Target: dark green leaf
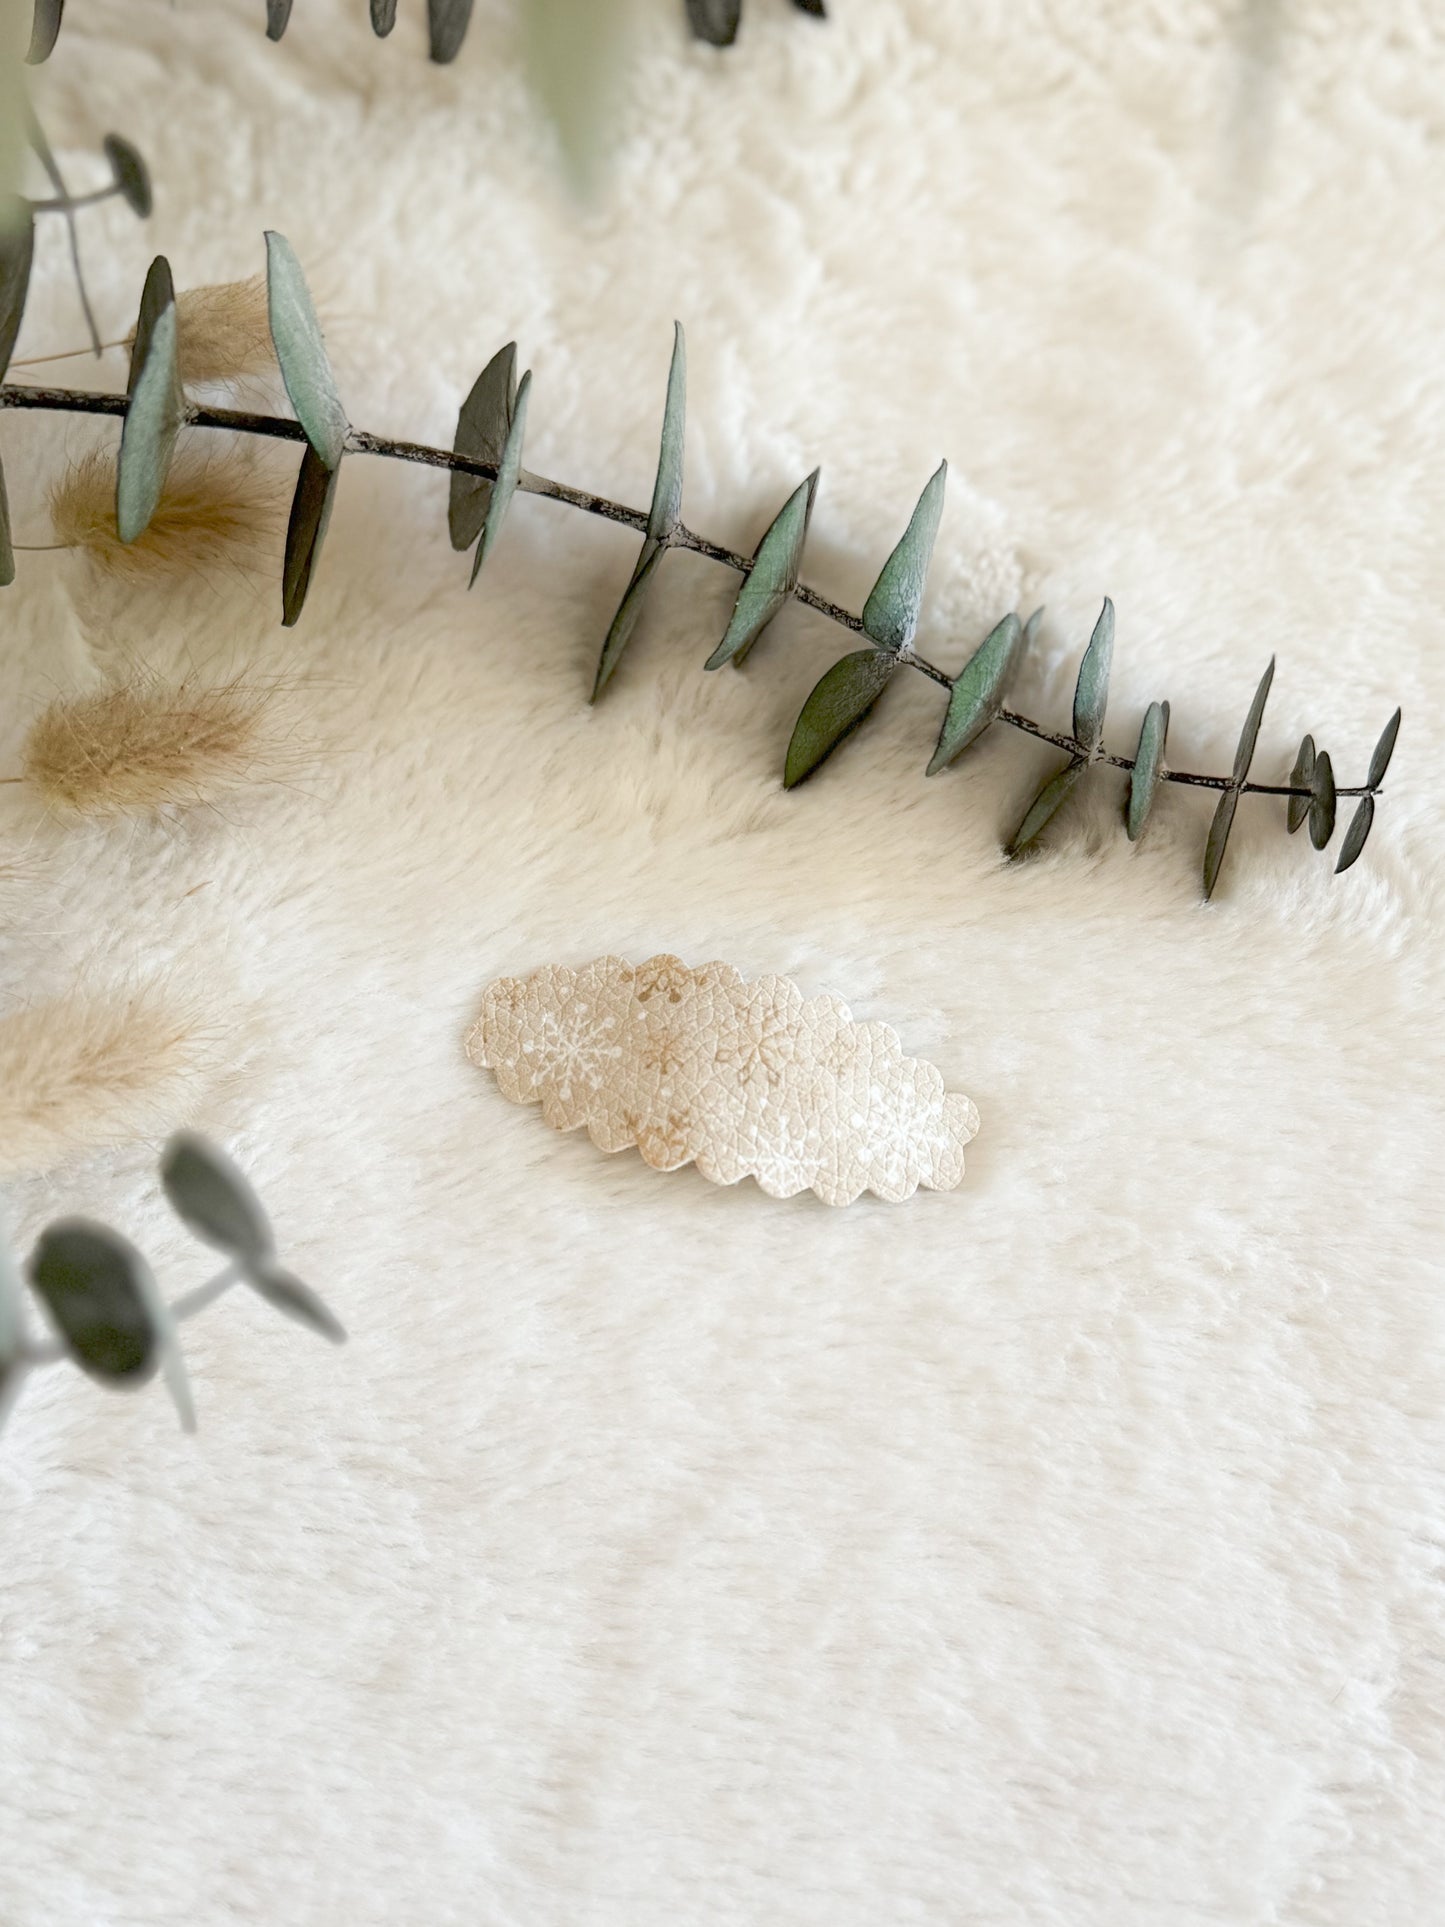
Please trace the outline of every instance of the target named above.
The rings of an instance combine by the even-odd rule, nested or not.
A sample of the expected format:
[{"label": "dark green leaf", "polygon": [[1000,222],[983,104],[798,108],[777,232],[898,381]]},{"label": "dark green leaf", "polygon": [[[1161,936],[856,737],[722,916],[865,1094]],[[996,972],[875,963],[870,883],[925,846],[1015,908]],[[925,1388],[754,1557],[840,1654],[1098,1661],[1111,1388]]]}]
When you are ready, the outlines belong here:
[{"label": "dark green leaf", "polygon": [[895,653],[906,647],[916,632],[928,568],[941,517],[948,465],[943,461],[925,487],[904,534],[884,566],[865,605],[862,617],[864,632],[881,647]]},{"label": "dark green leaf", "polygon": [[34,235],[34,216],[27,201],[17,208],[7,208],[0,224],[0,380],[7,371],[22,321],[33,257]]},{"label": "dark green leaf", "polygon": [[[496,466],[500,463],[512,417],[516,392],[516,342],[509,343],[494,355],[473,386],[461,407],[453,447],[456,454]],[[454,470],[451,474],[448,518],[451,544],[457,552],[469,548],[478,537],[484,525],[493,487],[492,479]]]},{"label": "dark green leaf", "polygon": [[168,262],[158,255],[149,269],[142,295],[130,363],[127,407],[118,462],[116,507],[117,529],[121,542],[132,543],[145,531],[159,503],[184,415],[184,404],[178,368],[177,325],[172,277]]},{"label": "dark green leaf", "polygon": [[1381,785],[1390,763],[1401,723],[1401,711],[1398,707],[1379,738],[1371,758],[1367,779],[1367,786],[1372,792]]},{"label": "dark green leaf", "polygon": [[397,8],[397,0],[370,0],[371,23],[376,34],[380,37],[386,37],[392,30],[395,23]]},{"label": "dark green leaf", "polygon": [[826,18],[826,7],[825,0],[793,0],[793,4],[797,10],[816,18]]},{"label": "dark green leaf", "polygon": [[1275,660],[1272,656],[1257,687],[1239,739],[1233,764],[1232,781],[1235,786],[1242,786],[1247,779],[1257,741],[1259,729],[1275,671]]},{"label": "dark green leaf", "polygon": [[294,1275],[274,1266],[268,1265],[247,1273],[247,1283],[272,1306],[335,1343],[345,1342],[347,1332],[319,1296]]},{"label": "dark green leaf", "polygon": [[1337,802],[1331,759],[1327,751],[1319,751],[1316,756],[1311,786],[1312,797],[1309,809],[1309,831],[1313,848],[1321,851],[1330,842],[1335,826]]},{"label": "dark green leaf", "polygon": [[145,1260],[135,1248],[106,1226],[78,1217],[54,1222],[43,1233],[28,1265],[31,1281],[67,1347],[86,1371],[99,1379],[145,1382],[157,1368],[163,1333],[153,1314],[154,1287]]},{"label": "dark green leaf", "polygon": [[931,777],[949,765],[984,732],[998,714],[1023,646],[1023,631],[1016,615],[1009,614],[995,626],[954,680],[936,747],[925,772]]},{"label": "dark green leaf", "polygon": [[679,523],[682,496],[686,394],[686,351],[682,324],[675,324],[674,346],[670,366],[658,465],[647,527],[647,535],[655,541],[667,541]]},{"label": "dark green leaf", "polygon": [[1130,780],[1126,808],[1126,830],[1130,841],[1137,841],[1144,829],[1155,799],[1162,770],[1171,707],[1167,701],[1157,701],[1150,704],[1143,718]]},{"label": "dark green leaf", "polygon": [[1371,793],[1361,797],[1347,830],[1335,873],[1339,874],[1350,868],[1361,854],[1373,823],[1375,810],[1375,799]]},{"label": "dark green leaf", "polygon": [[111,165],[115,181],[128,206],[138,218],[147,218],[152,211],[153,199],[149,173],[141,156],[135,147],[121,136],[111,133],[105,136],[102,144],[103,150]]},{"label": "dark green leaf", "polygon": [[1044,785],[1031,804],[1015,834],[1007,846],[1006,853],[1010,859],[1019,856],[1032,844],[1071,794],[1087,765],[1083,759],[1076,758],[1053,775]]},{"label": "dark green leaf", "polygon": [[447,64],[455,58],[464,40],[472,12],[473,0],[428,0],[429,57],[438,64]]},{"label": "dark green leaf", "polygon": [[667,546],[649,536],[645,539],[639,558],[621,602],[610,626],[602,651],[590,700],[595,703],[603,692],[631,639],[642,611],[644,600]]},{"label": "dark green leaf", "polygon": [[730,46],[736,38],[742,12],[742,0],[686,0],[687,14],[694,36],[716,46]]},{"label": "dark green leaf", "polygon": [[795,724],[785,760],[784,786],[790,790],[813,773],[868,716],[898,666],[891,651],[869,648],[847,655],[832,666],[810,692]]},{"label": "dark green leaf", "polygon": [[471,578],[473,583],[496,542],[516,489],[521,470],[521,461],[532,372],[526,371],[518,388],[510,427],[500,461],[498,475],[475,556]]},{"label": "dark green leaf", "polygon": [[15,580],[15,567],[7,492],[4,475],[3,466],[0,466],[0,586],[7,586]]},{"label": "dark green leaf", "polygon": [[292,8],[292,0],[266,0],[267,20],[267,38],[278,42],[287,28]]},{"label": "dark green leaf", "polygon": [[294,626],[302,612],[316,560],[328,526],[340,470],[328,468],[309,442],[304,451],[289,519],[283,570],[283,626]]},{"label": "dark green leaf", "polygon": [[1106,597],[1081,664],[1075,692],[1073,711],[1073,735],[1085,757],[1092,757],[1100,743],[1106,711],[1115,627],[1115,613],[1112,601]]},{"label": "dark green leaf", "polygon": [[336,470],[344,450],[349,425],[326,353],[317,317],[298,260],[283,234],[266,231],[269,319],[272,338],[283,379],[297,418],[325,468]]},{"label": "dark green leaf", "polygon": [[170,1138],[161,1157],[160,1174],[164,1191],[174,1211],[197,1238],[254,1268],[266,1265],[274,1254],[274,1241],[268,1219],[248,1180],[227,1156],[198,1133],[183,1130]]},{"label": "dark green leaf", "polygon": [[[1299,751],[1289,779],[1291,789],[1309,789],[1312,785],[1315,763],[1315,745],[1312,735],[1307,733],[1302,739]],[[1287,800],[1287,832],[1292,835],[1302,826],[1310,810],[1310,797],[1303,795],[1294,795]]]},{"label": "dark green leaf", "polygon": [[821,471],[815,469],[787,500],[758,545],[750,569],[741,586],[725,636],[704,666],[713,671],[729,661],[740,666],[768,625],[793,597],[797,587],[803,551]]},{"label": "dark green leaf", "polygon": [[1203,869],[1203,894],[1206,901],[1211,898],[1224,857],[1241,793],[1238,788],[1232,786],[1221,793],[1208,834]]},{"label": "dark green leaf", "polygon": [[35,0],[32,21],[32,32],[26,59],[28,64],[41,64],[48,58],[54,47],[62,22],[65,0]]}]

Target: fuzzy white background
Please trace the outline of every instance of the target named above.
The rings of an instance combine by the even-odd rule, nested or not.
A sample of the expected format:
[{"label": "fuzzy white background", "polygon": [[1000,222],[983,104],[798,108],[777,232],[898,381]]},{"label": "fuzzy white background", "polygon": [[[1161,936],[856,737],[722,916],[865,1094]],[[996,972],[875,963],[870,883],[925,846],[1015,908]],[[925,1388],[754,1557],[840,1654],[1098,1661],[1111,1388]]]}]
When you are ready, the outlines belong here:
[{"label": "fuzzy white background", "polygon": [[[484,0],[456,66],[429,68],[417,6],[378,44],[358,0],[302,0],[280,48],[262,38],[260,1],[75,5],[37,99],[78,188],[112,125],[149,156],[158,198],[145,228],[114,204],[82,221],[101,324],[122,335],[156,249],[187,286],[255,271],[274,225],[307,265],[353,421],[443,443],[479,366],[514,335],[534,375],[528,466],[646,505],[674,315],[689,328],[687,520],[749,547],[789,489],[823,464],[806,578],[856,608],[940,454],[953,470],[919,646],[952,668],[1007,607],[1050,609],[1017,702],[1062,727],[1077,658],[1105,591],[1120,612],[1108,741],[1126,751],[1149,698],[1171,698],[1175,764],[1222,771],[1264,661],[1280,657],[1255,774],[1281,781],[1307,727],[1354,782],[1396,701],[1406,724],[1370,848],[1340,881],[1269,802],[1244,805],[1215,904],[1198,902],[1207,799],[1173,788],[1137,850],[1118,831],[1119,778],[1098,778],[1037,861],[1008,869],[998,849],[1050,759],[1002,729],[945,779],[922,780],[942,699],[921,677],[796,795],[777,780],[791,719],[842,634],[791,610],[739,674],[702,675],[736,579],[678,555],[606,702],[585,706],[596,651],[637,549],[625,532],[523,497],[476,592],[446,542],[443,476],[355,458],[302,625],[283,633],[274,578],[118,591],[72,556],[29,555],[3,603],[5,774],[42,704],[126,668],[290,679],[295,754],[286,780],[158,821],[67,828],[4,789],[3,1009],[145,983],[192,1014],[195,1052],[126,1143],[87,1142],[6,1184],[17,1234],[78,1208],[126,1228],[176,1291],[208,1270],[157,1201],[155,1148],[181,1120],[216,1134],[255,1177],[293,1262],[351,1327],[340,1353],[238,1298],[186,1331],[202,1431],[182,1438],[162,1393],[118,1399],[68,1370],[34,1381],[0,1446],[0,1920],[5,1927],[566,1926],[1423,1927],[1445,1916],[1445,1347],[1439,1206],[1445,398],[1445,51],[1426,0],[1296,0],[1242,19],[1211,0],[837,0],[826,28],[759,0],[726,56],[689,43],[666,0],[633,84],[613,180],[598,212],[576,215],[523,90],[509,6]],[[891,1023],[983,1112],[961,1191],[835,1211],[608,1158],[502,1101],[460,1046],[489,977],[659,948],[784,973]],[[9,414],[0,432],[18,538],[45,540],[44,480],[110,428]],[[60,226],[46,229],[20,354],[79,338]]]}]

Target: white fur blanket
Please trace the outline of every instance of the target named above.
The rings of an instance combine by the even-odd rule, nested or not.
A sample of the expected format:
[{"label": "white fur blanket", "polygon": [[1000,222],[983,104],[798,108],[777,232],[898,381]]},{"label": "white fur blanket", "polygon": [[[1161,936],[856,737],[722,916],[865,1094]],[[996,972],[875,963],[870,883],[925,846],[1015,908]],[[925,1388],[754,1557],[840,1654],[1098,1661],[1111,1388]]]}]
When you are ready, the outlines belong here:
[{"label": "white fur blanket", "polygon": [[[353,458],[304,619],[283,632],[275,574],[118,589],[73,555],[28,554],[4,599],[4,775],[44,703],[123,669],[287,680],[291,764],[210,808],[75,828],[3,789],[3,1010],[140,988],[176,1012],[186,1044],[138,1088],[129,1129],[96,1118],[6,1183],[21,1240],[63,1210],[108,1217],[143,1245],[174,1292],[207,1274],[156,1194],[156,1145],[180,1121],[213,1133],[254,1175],[293,1262],[352,1330],[339,1353],[239,1299],[186,1328],[202,1430],[182,1438],[161,1392],[114,1398],[68,1369],[37,1379],[0,1441],[0,1921],[7,1927],[804,1927],[1427,1926],[1445,1913],[1442,1570],[1441,811],[1445,57],[1430,9],[1402,0],[1236,7],[1123,0],[836,0],[826,27],[757,0],[730,54],[695,46],[660,0],[605,202],[580,220],[562,192],[520,78],[510,5],[484,0],[456,66],[427,66],[419,5],[379,44],[359,0],[301,0],[281,46],[264,41],[259,0],[76,4],[36,98],[78,189],[109,126],[138,142],[157,178],[149,225],[110,204],[81,230],[103,328],[124,334],[154,250],[186,287],[259,269],[263,227],[283,229],[309,272],[354,422],[444,444],[476,371],[511,336],[534,373],[527,465],[645,506],[675,315],[689,328],[686,521],[749,548],[789,489],[823,464],[805,579],[856,609],[940,454],[953,468],[919,644],[952,669],[1005,608],[1049,607],[1016,701],[1062,728],[1078,656],[1106,591],[1119,616],[1108,742],[1126,752],[1149,699],[1172,700],[1171,760],[1225,771],[1258,674],[1279,657],[1255,774],[1281,782],[1307,728],[1354,783],[1396,702],[1406,723],[1370,847],[1341,880],[1266,800],[1244,804],[1215,903],[1198,901],[1208,798],[1173,787],[1137,849],[1119,831],[1119,778],[1098,777],[1035,862],[1007,867],[998,849],[1051,756],[1002,728],[945,779],[922,780],[943,699],[919,677],[807,788],[778,785],[792,715],[845,638],[817,616],[789,610],[740,674],[704,675],[736,578],[678,554],[606,701],[584,698],[637,538],[525,495],[470,597],[435,471]],[[834,1211],[606,1156],[503,1101],[461,1049],[485,982],[546,963],[667,951],[790,975],[898,1028],[983,1114],[961,1190]],[[5,414],[0,435],[18,539],[45,541],[45,480],[113,425]],[[20,354],[80,339],[62,234],[46,228]],[[41,373],[119,386],[119,357]]]}]

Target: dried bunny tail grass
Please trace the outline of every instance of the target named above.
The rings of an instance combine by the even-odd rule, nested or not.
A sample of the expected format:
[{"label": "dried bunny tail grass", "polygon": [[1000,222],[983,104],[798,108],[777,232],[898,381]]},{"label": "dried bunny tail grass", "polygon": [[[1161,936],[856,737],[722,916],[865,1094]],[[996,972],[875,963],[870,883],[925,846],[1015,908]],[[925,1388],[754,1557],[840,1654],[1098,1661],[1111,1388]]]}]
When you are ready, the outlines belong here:
[{"label": "dried bunny tail grass", "polygon": [[138,582],[154,576],[181,576],[223,566],[258,569],[267,551],[277,551],[284,522],[272,481],[238,455],[216,457],[193,451],[184,452],[172,466],[161,500],[149,525],[134,543],[121,543],[116,526],[114,456],[98,448],[79,459],[51,489],[48,499],[57,547],[82,549],[101,567],[121,581]]},{"label": "dried bunny tail grass", "polygon": [[23,755],[23,776],[48,804],[63,811],[96,817],[204,802],[227,791],[277,778],[295,754],[278,711],[286,692],[282,685],[235,681],[207,687],[190,678],[178,684],[145,677],[84,696],[58,699],[41,714],[29,732]]},{"label": "dried bunny tail grass", "polygon": [[193,1012],[153,985],[116,994],[80,990],[0,1017],[0,1172],[42,1172],[76,1149],[144,1136],[173,1120],[204,1063],[203,1037]]},{"label": "dried bunny tail grass", "polygon": [[[276,367],[269,321],[266,275],[258,274],[247,279],[180,291],[176,297],[178,369],[184,385],[231,380],[262,373]],[[124,345],[133,346],[135,335],[133,329]]]}]

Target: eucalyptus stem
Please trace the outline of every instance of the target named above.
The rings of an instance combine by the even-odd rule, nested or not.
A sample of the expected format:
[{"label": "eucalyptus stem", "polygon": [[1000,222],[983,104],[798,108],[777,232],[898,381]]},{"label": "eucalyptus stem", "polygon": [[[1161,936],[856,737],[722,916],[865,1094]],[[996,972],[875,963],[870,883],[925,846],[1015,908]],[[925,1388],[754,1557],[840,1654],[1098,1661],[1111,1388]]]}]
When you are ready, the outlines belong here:
[{"label": "eucalyptus stem", "polygon": [[[372,455],[497,480],[498,464],[426,444],[385,437],[353,428],[346,437],[345,452]],[[129,403],[126,395],[7,383],[0,385],[0,407],[124,418]],[[647,512],[522,469],[515,485],[526,493],[559,502],[646,535],[649,518]],[[247,411],[190,404],[183,410],[184,425],[304,444],[308,437],[298,420]],[[1092,754],[1074,736],[1053,731],[1021,713],[1002,708],[996,720],[1074,757],[1130,772],[1137,760],[1096,749]],[[1248,781],[1236,785],[1231,777],[1163,768],[1158,775],[1162,781],[1214,790],[1290,798],[1311,796],[1309,787]],[[665,540],[668,546],[696,553],[746,577],[753,560],[679,524]],[[842,628],[862,634],[862,618],[800,582],[794,598]],[[898,660],[947,690],[954,682],[945,670],[908,648]],[[1338,797],[1355,797],[1382,792],[1363,786],[1336,786]]]},{"label": "eucalyptus stem", "polygon": [[[206,1309],[240,1280],[241,1274],[236,1264],[230,1264],[205,1283],[182,1295],[171,1303],[168,1308],[171,1319],[178,1324]],[[58,1339],[46,1342],[27,1343],[20,1351],[13,1362],[15,1369],[33,1369],[61,1362],[69,1356],[68,1348]]]}]

